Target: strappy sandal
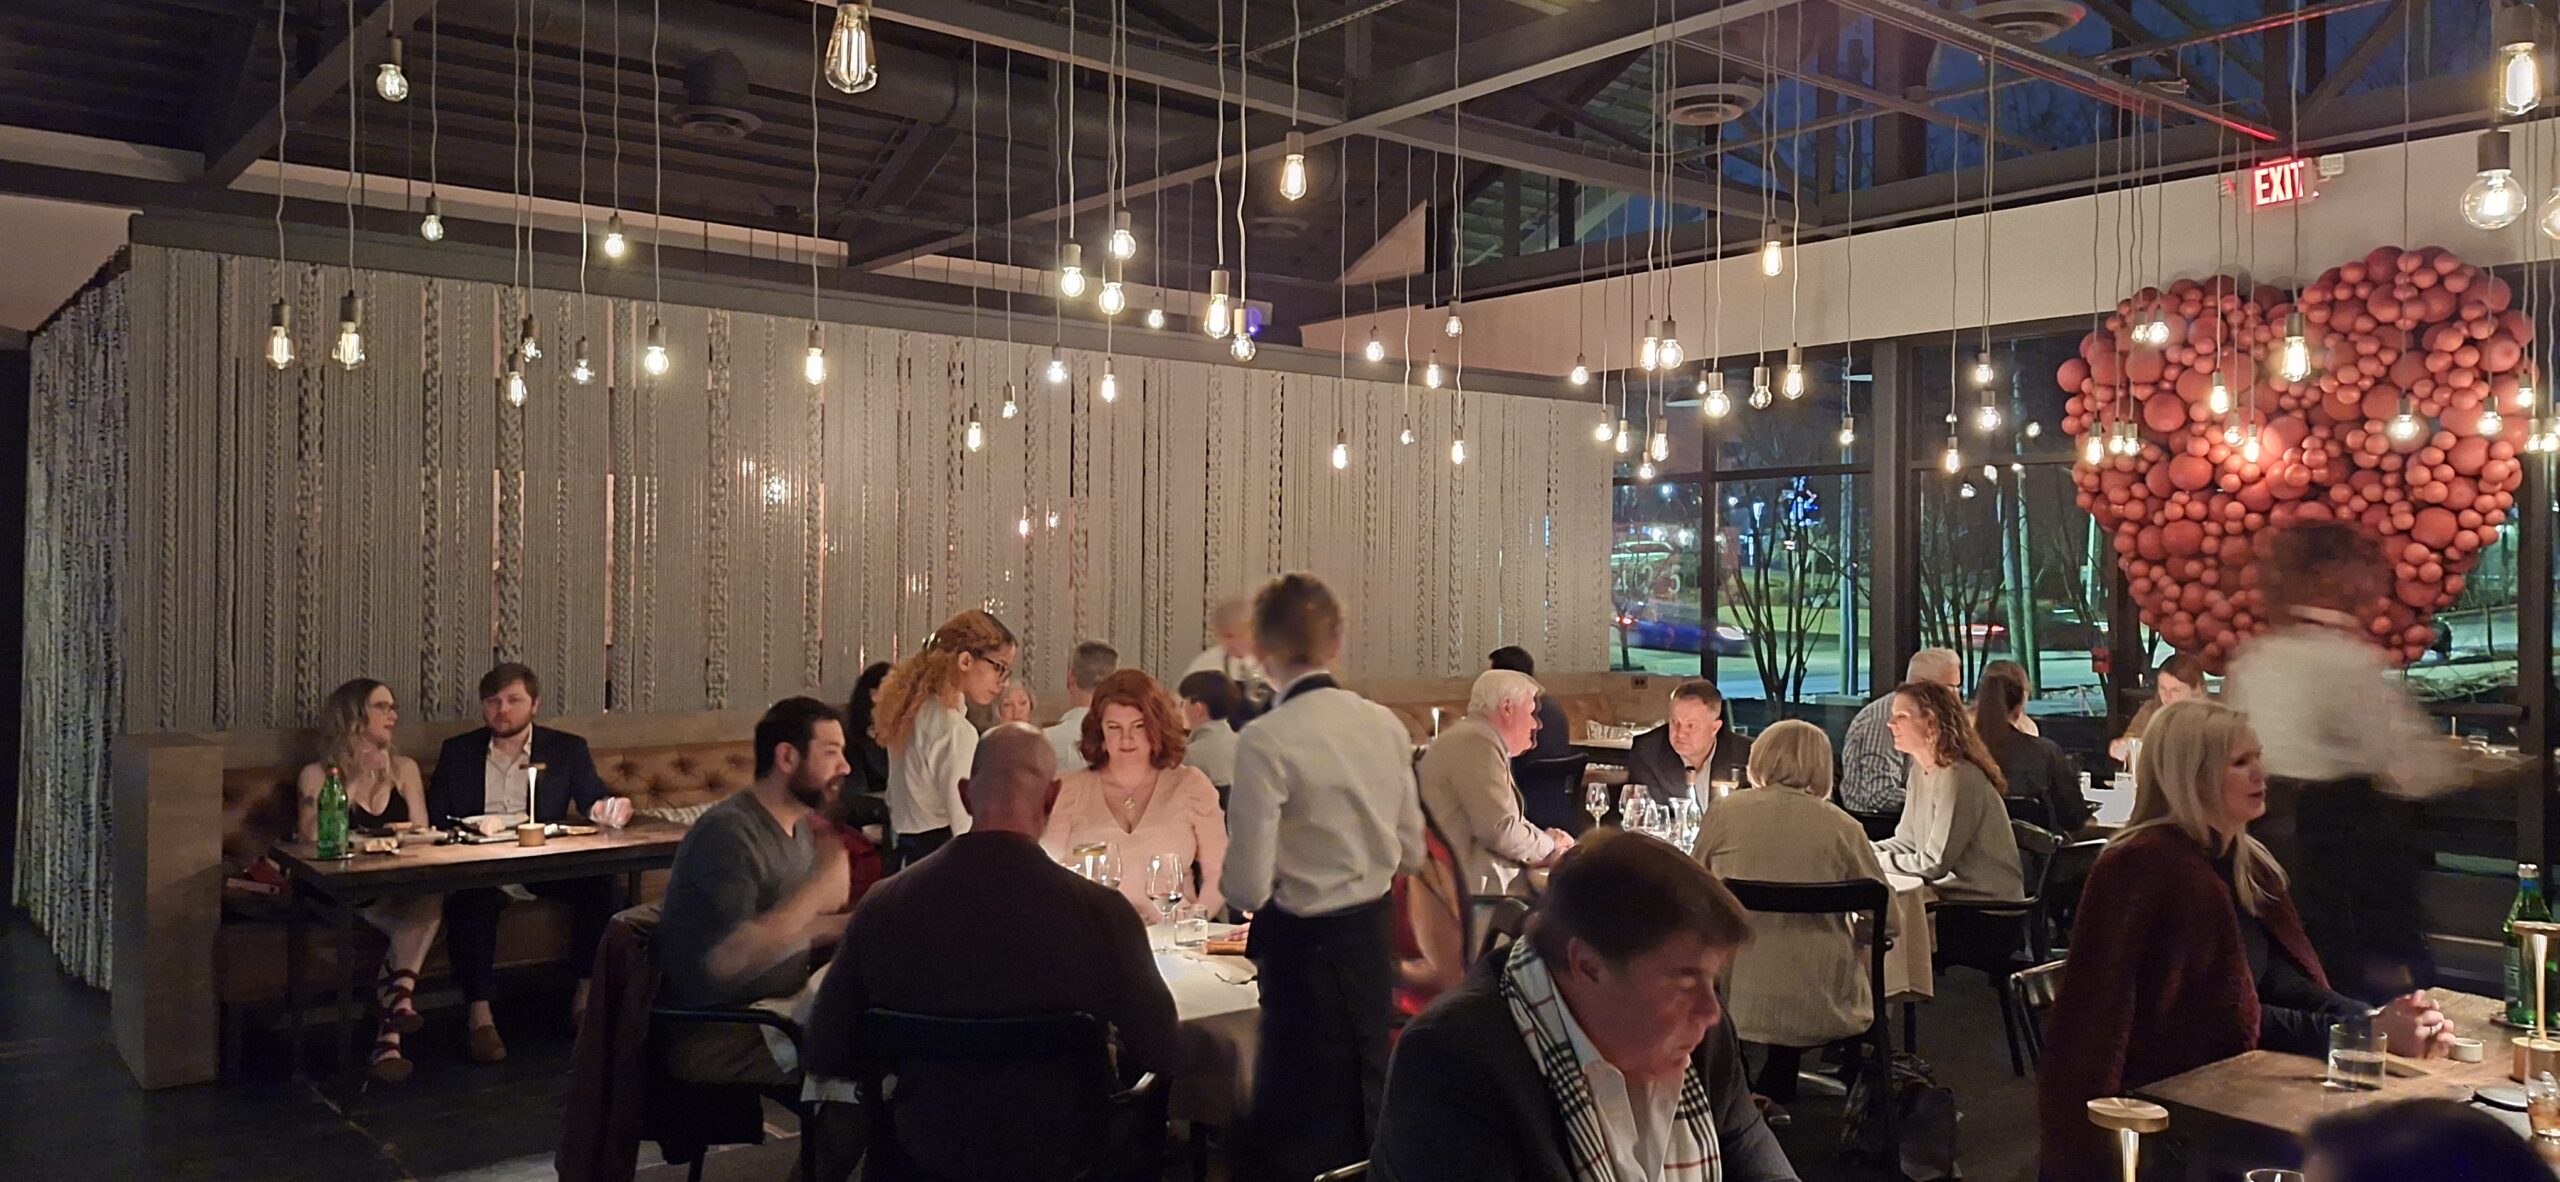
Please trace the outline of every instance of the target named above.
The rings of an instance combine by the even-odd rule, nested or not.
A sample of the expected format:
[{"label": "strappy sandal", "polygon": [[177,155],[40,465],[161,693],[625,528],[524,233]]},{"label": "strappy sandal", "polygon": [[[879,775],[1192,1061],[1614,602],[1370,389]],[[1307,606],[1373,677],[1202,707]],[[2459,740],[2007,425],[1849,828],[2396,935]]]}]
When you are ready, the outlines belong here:
[{"label": "strappy sandal", "polygon": [[371,1053],[368,1069],[373,1079],[389,1085],[403,1084],[412,1074],[415,1065],[402,1054],[401,1041],[397,1035],[389,1032],[386,1022],[385,1032],[378,1037]]},{"label": "strappy sandal", "polygon": [[392,969],[386,964],[377,981],[376,998],[382,1017],[382,1026],[385,1031],[402,1035],[415,1033],[422,1028],[423,1020],[415,1006],[416,972],[405,969]]}]

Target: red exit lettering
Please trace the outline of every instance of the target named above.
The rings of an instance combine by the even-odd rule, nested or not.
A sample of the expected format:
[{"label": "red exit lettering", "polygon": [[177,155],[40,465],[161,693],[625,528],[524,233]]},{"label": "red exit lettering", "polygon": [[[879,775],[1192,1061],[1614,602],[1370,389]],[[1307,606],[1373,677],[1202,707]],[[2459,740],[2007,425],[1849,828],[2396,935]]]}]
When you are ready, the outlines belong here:
[{"label": "red exit lettering", "polygon": [[2308,162],[2302,159],[2288,159],[2256,167],[2252,171],[2251,197],[2253,206],[2261,207],[2298,201],[2305,196],[2305,168]]}]

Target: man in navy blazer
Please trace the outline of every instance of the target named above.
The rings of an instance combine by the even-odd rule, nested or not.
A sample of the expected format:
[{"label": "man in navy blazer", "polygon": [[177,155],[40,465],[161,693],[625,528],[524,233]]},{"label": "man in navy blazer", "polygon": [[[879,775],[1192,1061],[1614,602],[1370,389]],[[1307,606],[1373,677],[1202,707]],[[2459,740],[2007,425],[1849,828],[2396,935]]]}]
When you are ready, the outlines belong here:
[{"label": "man in navy blazer", "polygon": [[[585,818],[618,826],[631,819],[630,801],[607,793],[584,737],[533,724],[539,708],[540,680],[529,667],[509,661],[490,670],[479,682],[484,726],[446,740],[425,789],[433,821],[495,813],[555,823]],[[473,888],[447,894],[444,906],[449,958],[468,1005],[469,1047],[473,1059],[490,1064],[504,1060],[507,1051],[496,1030],[488,999],[494,988],[498,920],[510,897],[504,888]],[[571,1020],[582,1016],[597,949],[606,924],[621,905],[619,885],[612,877],[599,877],[522,884],[521,890],[564,901],[572,908],[571,961],[577,977]],[[528,810],[528,779],[533,799]]]}]

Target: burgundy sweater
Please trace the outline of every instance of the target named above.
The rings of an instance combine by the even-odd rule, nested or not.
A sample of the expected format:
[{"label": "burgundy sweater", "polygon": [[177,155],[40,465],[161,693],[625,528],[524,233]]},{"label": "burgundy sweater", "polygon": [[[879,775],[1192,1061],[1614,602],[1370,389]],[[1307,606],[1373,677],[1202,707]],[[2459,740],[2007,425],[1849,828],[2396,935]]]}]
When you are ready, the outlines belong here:
[{"label": "burgundy sweater", "polygon": [[[2262,1010],[2232,897],[2205,848],[2173,828],[2157,827],[2124,838],[2102,854],[2085,883],[2058,1002],[2047,1014],[2046,1043],[2038,1080],[2043,1177],[2057,1179],[2109,1178],[2117,1168],[2112,1142],[2086,1118],[2089,1099],[2127,1094],[2145,1085],[2258,1047]],[[2270,892],[2259,917],[2273,948],[2325,989],[2325,975],[2304,934],[2290,898],[2279,888]]]}]

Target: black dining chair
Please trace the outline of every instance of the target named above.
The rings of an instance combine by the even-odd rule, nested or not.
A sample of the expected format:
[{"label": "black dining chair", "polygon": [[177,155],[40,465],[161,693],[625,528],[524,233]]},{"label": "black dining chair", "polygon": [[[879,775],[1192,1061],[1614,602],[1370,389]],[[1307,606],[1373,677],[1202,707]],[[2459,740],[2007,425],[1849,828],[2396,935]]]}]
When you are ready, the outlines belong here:
[{"label": "black dining chair", "polygon": [[1869,812],[1843,808],[1860,824],[1870,841],[1882,841],[1894,837],[1900,818],[1900,812]]},{"label": "black dining chair", "polygon": [[921,1068],[961,1074],[1043,1065],[1063,1068],[1074,1078],[1081,1110],[1077,1141],[1068,1156],[1077,1179],[1155,1179],[1161,1177],[1169,1088],[1152,1071],[1125,1083],[1114,1063],[1107,1023],[1089,1014],[1069,1013],[992,1018],[955,1018],[876,1009],[861,1013],[856,1022],[857,1077],[870,1131],[864,1177],[872,1182],[944,1182],[914,1162],[897,1126],[898,1079]]},{"label": "black dining chair", "polygon": [[2008,985],[2019,1017],[2019,1025],[2028,1064],[2036,1067],[2040,1062],[2044,1016],[2057,1002],[2066,960],[2055,960],[2015,972]]},{"label": "black dining chair", "polygon": [[[1893,1056],[1891,1025],[1885,991],[1886,919],[1892,900],[1891,888],[1881,880],[1865,879],[1820,883],[1790,883],[1726,878],[1724,884],[1746,910],[1771,914],[1863,915],[1868,925],[1868,977],[1872,1017],[1864,1040],[1868,1045],[1868,1067],[1890,1073]],[[1890,1101],[1890,1088],[1872,1088],[1866,1093],[1876,1099],[1885,1134],[1885,1150],[1882,1156],[1887,1178],[1899,1179],[1901,1150],[1896,1106]]]},{"label": "black dining chair", "polygon": [[2093,838],[2068,842],[2055,852],[2047,869],[2044,889],[2040,893],[2046,914],[2046,923],[2054,942],[2051,947],[2060,948],[2067,944],[2083,886],[2096,861],[2108,844],[2108,839]]},{"label": "black dining chair", "polygon": [[2024,898],[2015,902],[1971,901],[1939,901],[1930,907],[1939,920],[1940,943],[1937,968],[1962,967],[1983,973],[1996,992],[2015,1075],[2025,1075],[2018,1016],[2009,983],[2015,972],[2052,958],[2042,894],[2062,839],[2040,827],[2019,820],[2011,823],[2019,855]]},{"label": "black dining chair", "polygon": [[1576,834],[1590,826],[1592,820],[1582,807],[1582,782],[1591,757],[1583,751],[1553,756],[1515,758],[1512,762],[1514,778],[1521,800],[1523,814],[1532,824]]},{"label": "black dining chair", "polygon": [[[653,1045],[653,1114],[682,1112],[709,1104],[733,1103],[743,1100],[752,1108],[758,1099],[771,1099],[792,1111],[800,1124],[797,1145],[801,1178],[816,1178],[818,1138],[814,1126],[817,1103],[802,1100],[797,1086],[773,1088],[744,1084],[715,1084],[678,1080],[667,1074]],[[750,1007],[694,1009],[657,1006],[650,1011],[653,1043],[685,1027],[729,1026],[776,1029],[793,1048],[795,1062],[806,1063],[803,1032],[793,1020],[764,1010]],[[709,1144],[672,1143],[644,1132],[644,1139],[659,1140],[663,1154],[670,1163],[682,1161],[689,1150],[688,1182],[701,1182]],[[691,1124],[697,1110],[669,1124]],[[761,1130],[761,1118],[753,1126]]]}]

